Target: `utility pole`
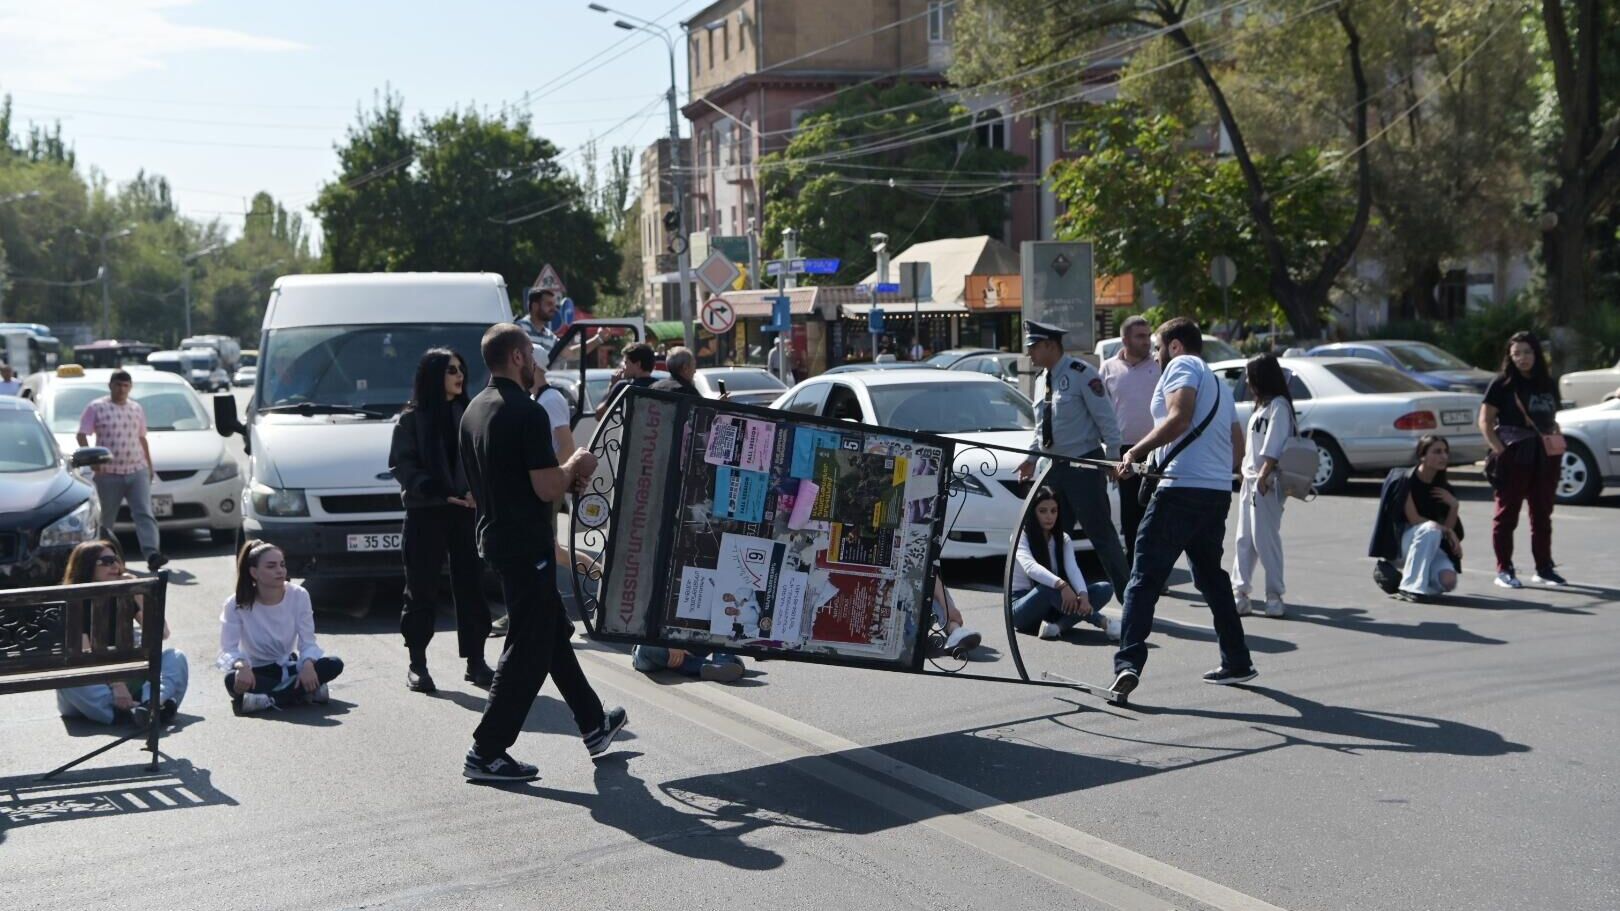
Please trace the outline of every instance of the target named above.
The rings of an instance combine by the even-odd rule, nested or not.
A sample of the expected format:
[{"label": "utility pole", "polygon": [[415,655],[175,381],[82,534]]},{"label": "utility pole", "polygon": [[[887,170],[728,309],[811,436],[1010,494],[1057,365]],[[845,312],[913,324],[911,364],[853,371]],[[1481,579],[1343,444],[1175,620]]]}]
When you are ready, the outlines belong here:
[{"label": "utility pole", "polygon": [[[789,226],[782,231],[785,262],[781,277],[780,287],[783,292],[790,291],[796,288],[796,276],[792,268],[792,260],[796,258],[798,253],[797,232]],[[777,333],[776,346],[778,357],[778,378],[789,385],[793,385],[789,368],[786,336],[790,335],[790,331]]]},{"label": "utility pole", "polygon": [[751,291],[760,289],[758,223],[756,218],[748,218],[747,226],[749,245],[749,281]]},{"label": "utility pole", "polygon": [[98,257],[99,261],[98,276],[101,286],[102,310],[102,333],[104,338],[111,338],[110,319],[110,296],[108,282],[110,276],[107,266],[107,242],[112,239],[117,239],[132,234],[135,226],[129,226],[119,230],[99,235],[93,235],[77,227],[73,228],[74,232],[85,237],[95,236],[98,244]]},{"label": "utility pole", "polygon": [[183,276],[184,322],[184,332],[181,339],[190,337],[192,333],[191,318],[191,290],[193,278],[192,266],[195,261],[200,258],[218,251],[223,248],[224,244],[216,243],[186,256],[182,256]]}]

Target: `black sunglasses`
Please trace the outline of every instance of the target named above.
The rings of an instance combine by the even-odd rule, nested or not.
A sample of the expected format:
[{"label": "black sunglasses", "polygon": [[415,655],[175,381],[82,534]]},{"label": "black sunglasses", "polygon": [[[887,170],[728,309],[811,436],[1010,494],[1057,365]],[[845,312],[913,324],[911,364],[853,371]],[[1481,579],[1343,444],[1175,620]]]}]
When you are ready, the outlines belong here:
[{"label": "black sunglasses", "polygon": [[97,564],[103,566],[115,566],[121,564],[122,560],[116,554],[104,553],[97,558]]},{"label": "black sunglasses", "polygon": [[455,376],[463,375],[464,371],[457,365],[451,362],[445,369],[446,375]]}]

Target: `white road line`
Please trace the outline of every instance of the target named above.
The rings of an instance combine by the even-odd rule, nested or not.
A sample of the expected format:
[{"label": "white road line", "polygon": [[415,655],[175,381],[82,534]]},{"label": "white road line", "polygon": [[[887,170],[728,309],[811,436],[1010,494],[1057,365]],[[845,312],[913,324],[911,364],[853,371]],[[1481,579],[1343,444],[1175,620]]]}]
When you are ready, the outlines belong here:
[{"label": "white road line", "polygon": [[[780,761],[796,760],[796,767],[834,786],[984,852],[1123,911],[1165,909],[1164,899],[1100,874],[1061,855],[1039,850],[973,820],[975,816],[1012,828],[1056,846],[1221,911],[1283,911],[1276,906],[1110,842],[892,758],[850,740],[757,705],[710,686],[662,687],[644,680],[618,655],[581,649],[580,656],[611,672],[609,685]],[[946,815],[873,777],[862,775],[825,757],[829,753],[962,809],[958,815]]]}]

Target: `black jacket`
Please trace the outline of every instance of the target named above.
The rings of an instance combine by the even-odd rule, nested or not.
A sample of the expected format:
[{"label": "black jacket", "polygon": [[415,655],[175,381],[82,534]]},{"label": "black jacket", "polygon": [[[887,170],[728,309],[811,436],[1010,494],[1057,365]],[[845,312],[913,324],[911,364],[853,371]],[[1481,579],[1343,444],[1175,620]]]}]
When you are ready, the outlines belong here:
[{"label": "black jacket", "polygon": [[[402,487],[402,502],[406,509],[445,505],[449,496],[465,497],[469,487],[458,457],[456,465],[452,468],[441,429],[436,427],[417,409],[402,413],[394,429],[389,459],[390,471]],[[452,401],[449,429],[458,427],[466,405]],[[453,447],[459,444],[454,435],[449,442]]]},{"label": "black jacket", "polygon": [[1405,505],[1407,494],[1407,482],[1412,469],[1403,467],[1390,470],[1383,483],[1373,531],[1369,545],[1368,556],[1395,562],[1404,559],[1400,549],[1401,537],[1407,523],[1405,517]]}]

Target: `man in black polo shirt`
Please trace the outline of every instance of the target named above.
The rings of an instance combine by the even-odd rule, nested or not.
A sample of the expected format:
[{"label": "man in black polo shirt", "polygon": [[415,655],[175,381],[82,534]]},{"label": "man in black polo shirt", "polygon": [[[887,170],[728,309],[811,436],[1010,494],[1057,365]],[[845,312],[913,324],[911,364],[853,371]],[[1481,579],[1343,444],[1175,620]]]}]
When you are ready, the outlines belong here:
[{"label": "man in black polo shirt", "polygon": [[541,406],[528,396],[536,366],[529,337],[522,328],[510,323],[493,326],[483,336],[480,353],[491,374],[491,383],[468,405],[460,425],[461,451],[469,485],[478,505],[477,534],[480,555],[499,573],[509,618],[509,629],[482,718],[464,764],[465,778],[488,781],[527,781],[539,777],[537,767],[516,761],[508,753],[548,672],[573,713],[592,758],[604,753],[627,720],[623,708],[606,710],[585,677],[571,646],[572,628],[557,589],[552,505],[570,489],[582,486],[596,468],[596,459],[585,449],[577,450],[559,466],[552,443],[551,424]]}]

